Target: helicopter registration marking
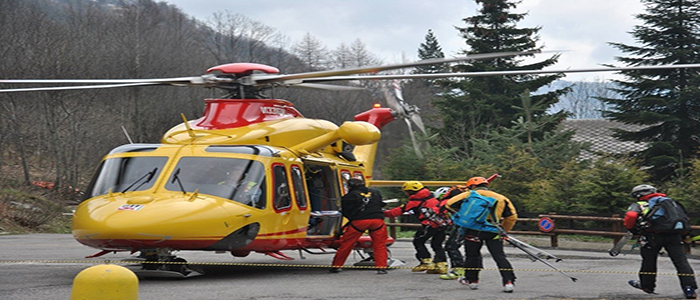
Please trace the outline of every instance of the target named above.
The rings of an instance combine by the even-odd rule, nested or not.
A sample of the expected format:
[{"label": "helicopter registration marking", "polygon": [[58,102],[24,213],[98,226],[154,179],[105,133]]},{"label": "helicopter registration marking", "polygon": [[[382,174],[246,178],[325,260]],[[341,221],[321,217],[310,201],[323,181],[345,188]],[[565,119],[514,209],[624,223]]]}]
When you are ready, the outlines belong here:
[{"label": "helicopter registration marking", "polygon": [[142,206],[144,205],[136,204],[123,204],[125,205],[121,205],[117,210],[122,210],[137,211],[144,207]]},{"label": "helicopter registration marking", "polygon": [[282,115],[286,113],[286,111],[284,108],[278,107],[260,107],[260,109],[263,114],[267,114]]}]

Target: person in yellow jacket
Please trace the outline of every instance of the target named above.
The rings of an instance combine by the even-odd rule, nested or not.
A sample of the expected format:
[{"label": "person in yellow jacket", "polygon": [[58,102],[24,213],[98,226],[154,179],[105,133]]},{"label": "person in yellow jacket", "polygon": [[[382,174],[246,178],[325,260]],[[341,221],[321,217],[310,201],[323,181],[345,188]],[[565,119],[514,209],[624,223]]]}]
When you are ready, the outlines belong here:
[{"label": "person in yellow jacket", "polygon": [[506,197],[488,189],[489,182],[483,177],[472,177],[465,184],[471,190],[453,197],[445,203],[446,208],[456,213],[460,211],[461,206],[469,202],[472,190],[482,196],[496,199],[492,209],[487,219],[486,226],[476,228],[460,227],[460,233],[464,236],[465,252],[465,261],[464,266],[466,270],[464,276],[459,278],[460,283],[472,289],[477,289],[479,282],[479,269],[483,267],[483,259],[481,253],[481,248],[485,243],[500,271],[505,292],[513,292],[516,278],[511,265],[505,255],[503,243],[496,226],[500,226],[507,232],[511,231],[517,220],[517,212],[511,201]]}]

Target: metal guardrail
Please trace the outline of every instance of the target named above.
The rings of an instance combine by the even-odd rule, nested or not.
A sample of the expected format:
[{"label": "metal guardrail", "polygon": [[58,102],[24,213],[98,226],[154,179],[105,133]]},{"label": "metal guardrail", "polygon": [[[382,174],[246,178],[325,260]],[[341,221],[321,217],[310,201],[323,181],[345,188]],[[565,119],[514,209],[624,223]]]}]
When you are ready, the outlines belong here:
[{"label": "metal guardrail", "polygon": [[[583,235],[608,237],[612,238],[612,244],[615,245],[626,232],[622,223],[624,219],[617,214],[615,214],[610,217],[586,216],[560,215],[553,213],[548,214],[542,214],[535,218],[518,218],[518,223],[523,222],[529,223],[532,222],[537,223],[544,218],[548,218],[552,220],[557,224],[556,220],[581,221],[588,221],[607,222],[611,223],[609,231],[597,230],[584,230],[572,228],[558,228],[556,225],[552,231],[547,232],[527,230],[514,230],[510,232],[517,235],[526,235],[549,236],[551,247],[559,247],[559,235],[565,234],[568,235]],[[396,228],[420,228],[422,225],[415,223],[397,223],[395,218],[389,218],[387,225],[391,237],[396,238]],[[692,225],[691,230],[700,230],[700,226]]]}]

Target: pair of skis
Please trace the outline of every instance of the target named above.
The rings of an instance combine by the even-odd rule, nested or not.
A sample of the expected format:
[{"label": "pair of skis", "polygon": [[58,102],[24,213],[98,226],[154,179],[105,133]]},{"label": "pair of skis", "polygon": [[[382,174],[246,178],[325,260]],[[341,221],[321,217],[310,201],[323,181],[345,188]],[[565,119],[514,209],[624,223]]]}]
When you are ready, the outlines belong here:
[{"label": "pair of skis", "polygon": [[627,244],[634,236],[633,232],[627,231],[625,235],[609,250],[609,255],[614,257],[620,254],[623,247],[627,245]]},{"label": "pair of skis", "polygon": [[508,243],[522,251],[526,253],[532,261],[539,261],[545,264],[551,268],[568,277],[575,283],[578,279],[572,276],[557,268],[546,260],[553,259],[557,262],[563,260],[554,255],[538,248],[521,241],[516,238],[512,236],[507,234],[500,226],[497,226],[499,233]]}]

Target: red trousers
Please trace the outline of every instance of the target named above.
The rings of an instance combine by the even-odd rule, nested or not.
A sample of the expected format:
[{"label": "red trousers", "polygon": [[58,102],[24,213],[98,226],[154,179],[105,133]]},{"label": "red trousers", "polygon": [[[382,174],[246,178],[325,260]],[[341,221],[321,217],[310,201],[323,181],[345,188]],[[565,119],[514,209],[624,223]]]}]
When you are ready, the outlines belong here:
[{"label": "red trousers", "polygon": [[380,219],[367,219],[365,220],[359,220],[351,221],[345,228],[345,230],[341,238],[341,244],[334,257],[332,264],[334,268],[339,268],[343,266],[347,258],[354,247],[357,241],[365,231],[369,230],[369,232],[372,242],[373,253],[376,267],[381,268],[387,268],[387,254],[386,241],[388,237],[384,220]]}]

